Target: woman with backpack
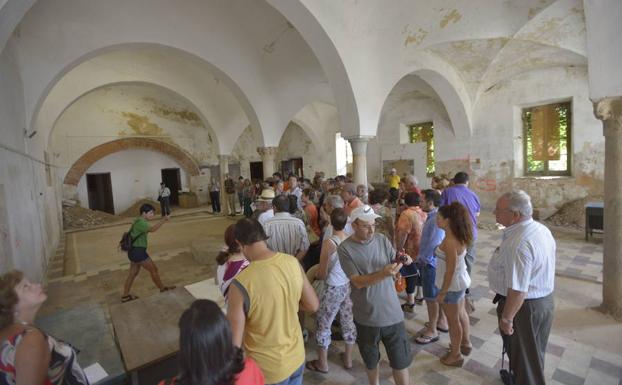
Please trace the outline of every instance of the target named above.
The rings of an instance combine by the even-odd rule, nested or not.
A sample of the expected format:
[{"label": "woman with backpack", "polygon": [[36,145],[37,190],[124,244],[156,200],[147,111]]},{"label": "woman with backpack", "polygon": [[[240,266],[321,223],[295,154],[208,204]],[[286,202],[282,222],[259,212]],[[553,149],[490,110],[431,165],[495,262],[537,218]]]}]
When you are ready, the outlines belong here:
[{"label": "woman with backpack", "polygon": [[155,208],[149,204],[143,204],[139,210],[140,216],[134,220],[129,232],[130,242],[131,245],[128,251],[128,257],[131,263],[129,273],[124,286],[124,290],[121,301],[126,302],[137,299],[137,296],[130,294],[130,290],[134,280],[142,267],[149,272],[154,283],[162,292],[176,288],[173,286],[164,286],[159,275],[158,270],[155,264],[147,253],[147,234],[158,230],[163,224],[169,220],[168,216],[163,217],[163,220],[152,226],[147,221],[155,216]]}]

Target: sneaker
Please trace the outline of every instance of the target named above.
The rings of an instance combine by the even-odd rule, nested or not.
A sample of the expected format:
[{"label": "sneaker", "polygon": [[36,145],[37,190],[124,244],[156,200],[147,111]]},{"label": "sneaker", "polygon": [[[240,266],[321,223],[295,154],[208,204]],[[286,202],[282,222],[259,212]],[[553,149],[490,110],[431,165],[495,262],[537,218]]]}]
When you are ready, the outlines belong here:
[{"label": "sneaker", "polygon": [[401,307],[404,312],[413,313],[414,313],[414,310],[415,304],[411,304],[405,303],[401,305]]}]

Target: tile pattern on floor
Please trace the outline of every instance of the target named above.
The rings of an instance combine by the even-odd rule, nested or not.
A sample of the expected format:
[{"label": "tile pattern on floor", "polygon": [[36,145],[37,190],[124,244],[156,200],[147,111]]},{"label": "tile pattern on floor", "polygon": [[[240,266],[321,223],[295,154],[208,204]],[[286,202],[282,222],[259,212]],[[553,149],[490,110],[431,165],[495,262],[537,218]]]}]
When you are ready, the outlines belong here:
[{"label": "tile pattern on floor", "polygon": [[[445,352],[449,339],[447,334],[442,334],[440,341],[423,346],[411,343],[415,357],[410,369],[411,383],[434,385],[463,384],[501,384],[498,375],[501,363],[501,339],[498,334],[496,316],[491,300],[493,295],[488,288],[486,269],[490,256],[500,242],[501,231],[481,230],[477,245],[477,261],[474,267],[472,293],[476,308],[471,318],[473,351],[462,368],[448,368],[440,363],[438,357]],[[611,384],[622,385],[622,356],[601,350],[552,333],[546,356],[546,376],[550,384]],[[125,262],[99,271],[92,271],[74,276],[50,279],[47,287],[49,298],[41,312],[42,316],[87,303],[100,303],[107,313],[107,304],[118,303],[129,264]],[[185,285],[214,276],[215,265],[202,265],[197,263],[187,247],[153,254],[165,284]],[[558,270],[578,269],[578,274],[602,280],[602,245],[580,242],[570,239],[558,243]],[[367,380],[363,364],[357,349],[355,349],[353,370],[345,370],[340,365],[339,352],[343,350],[343,342],[335,342],[329,351],[330,371],[327,375],[308,371],[304,375],[304,384],[366,384]],[[410,334],[417,333],[427,319],[427,313],[424,306],[417,306],[414,314],[406,314],[406,327]],[[137,279],[132,292],[142,297],[158,293],[146,272],[142,272]],[[380,364],[381,384],[393,383],[385,351],[381,348],[382,356]],[[214,248],[208,251],[215,256],[222,242],[222,236],[207,235],[204,240]],[[306,345],[308,359],[316,358],[315,345],[311,342]],[[573,302],[572,292],[562,290],[556,295]]]}]

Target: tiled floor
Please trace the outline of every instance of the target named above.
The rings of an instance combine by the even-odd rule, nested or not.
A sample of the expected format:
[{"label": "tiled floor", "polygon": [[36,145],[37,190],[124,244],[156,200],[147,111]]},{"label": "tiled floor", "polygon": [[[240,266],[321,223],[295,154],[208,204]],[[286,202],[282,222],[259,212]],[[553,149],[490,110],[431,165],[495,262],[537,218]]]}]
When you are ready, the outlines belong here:
[{"label": "tiled floor", "polygon": [[[580,233],[555,234],[558,241],[558,277],[556,283],[556,317],[546,357],[546,373],[550,384],[622,384],[622,325],[591,309],[599,303],[600,285],[596,281],[602,281],[602,245],[598,241],[584,242]],[[500,239],[501,232],[497,230],[481,230],[477,245],[477,262],[473,272],[473,292],[476,308],[471,320],[474,351],[467,359],[463,368],[448,368],[439,363],[438,357],[447,349],[448,337],[445,333],[439,342],[424,346],[411,344],[416,356],[410,369],[411,383],[435,385],[456,384],[501,384],[498,376],[501,354],[501,339],[496,332],[497,324],[486,275],[486,269],[489,258]],[[178,244],[185,233],[200,234],[206,252],[215,256],[222,243],[221,235],[225,227],[233,222],[229,219],[213,219],[202,221],[195,218],[170,227],[166,237],[171,243],[154,241],[153,254],[165,283],[183,285],[198,281],[213,275],[214,265],[199,265],[193,257],[188,244]],[[120,261],[103,269],[98,268],[75,275],[50,280],[48,286],[49,299],[40,313],[44,315],[88,303],[100,303],[105,310],[107,304],[118,303],[122,285],[127,273],[127,262]],[[338,352],[344,347],[337,341],[329,352],[330,372],[326,375],[306,371],[304,384],[367,384],[362,362],[356,350],[353,370],[341,369]],[[158,292],[144,271],[136,280],[134,293],[140,296],[148,296]],[[409,332],[414,333],[422,327],[427,317],[424,307],[417,306],[415,315],[407,315],[406,324]],[[380,366],[383,383],[393,383],[384,351]],[[307,347],[308,360],[316,357],[314,346],[310,343]],[[110,241],[116,241],[118,229],[108,232]],[[158,246],[171,246],[158,253]],[[106,258],[106,253],[99,253],[100,258]],[[103,240],[101,229],[97,236]],[[93,234],[80,233],[88,238]]]}]

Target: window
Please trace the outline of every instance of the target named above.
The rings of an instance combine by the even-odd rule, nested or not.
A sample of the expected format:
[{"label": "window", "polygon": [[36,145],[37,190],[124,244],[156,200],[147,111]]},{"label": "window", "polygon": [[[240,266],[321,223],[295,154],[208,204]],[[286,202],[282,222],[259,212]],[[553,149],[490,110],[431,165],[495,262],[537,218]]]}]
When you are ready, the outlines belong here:
[{"label": "window", "polygon": [[433,122],[427,122],[421,123],[413,124],[409,126],[409,135],[410,143],[418,143],[425,142],[427,145],[427,159],[426,170],[427,176],[433,176],[435,171],[434,154],[434,145],[433,126]]},{"label": "window", "polygon": [[525,175],[548,176],[559,176],[570,175],[571,121],[571,102],[565,102],[522,109],[523,111],[524,165]]},{"label": "window", "polygon": [[353,161],[353,156],[350,142],[343,138],[340,133],[336,133],[335,139],[336,141],[336,171],[337,175],[346,175],[349,169],[351,169]]}]

